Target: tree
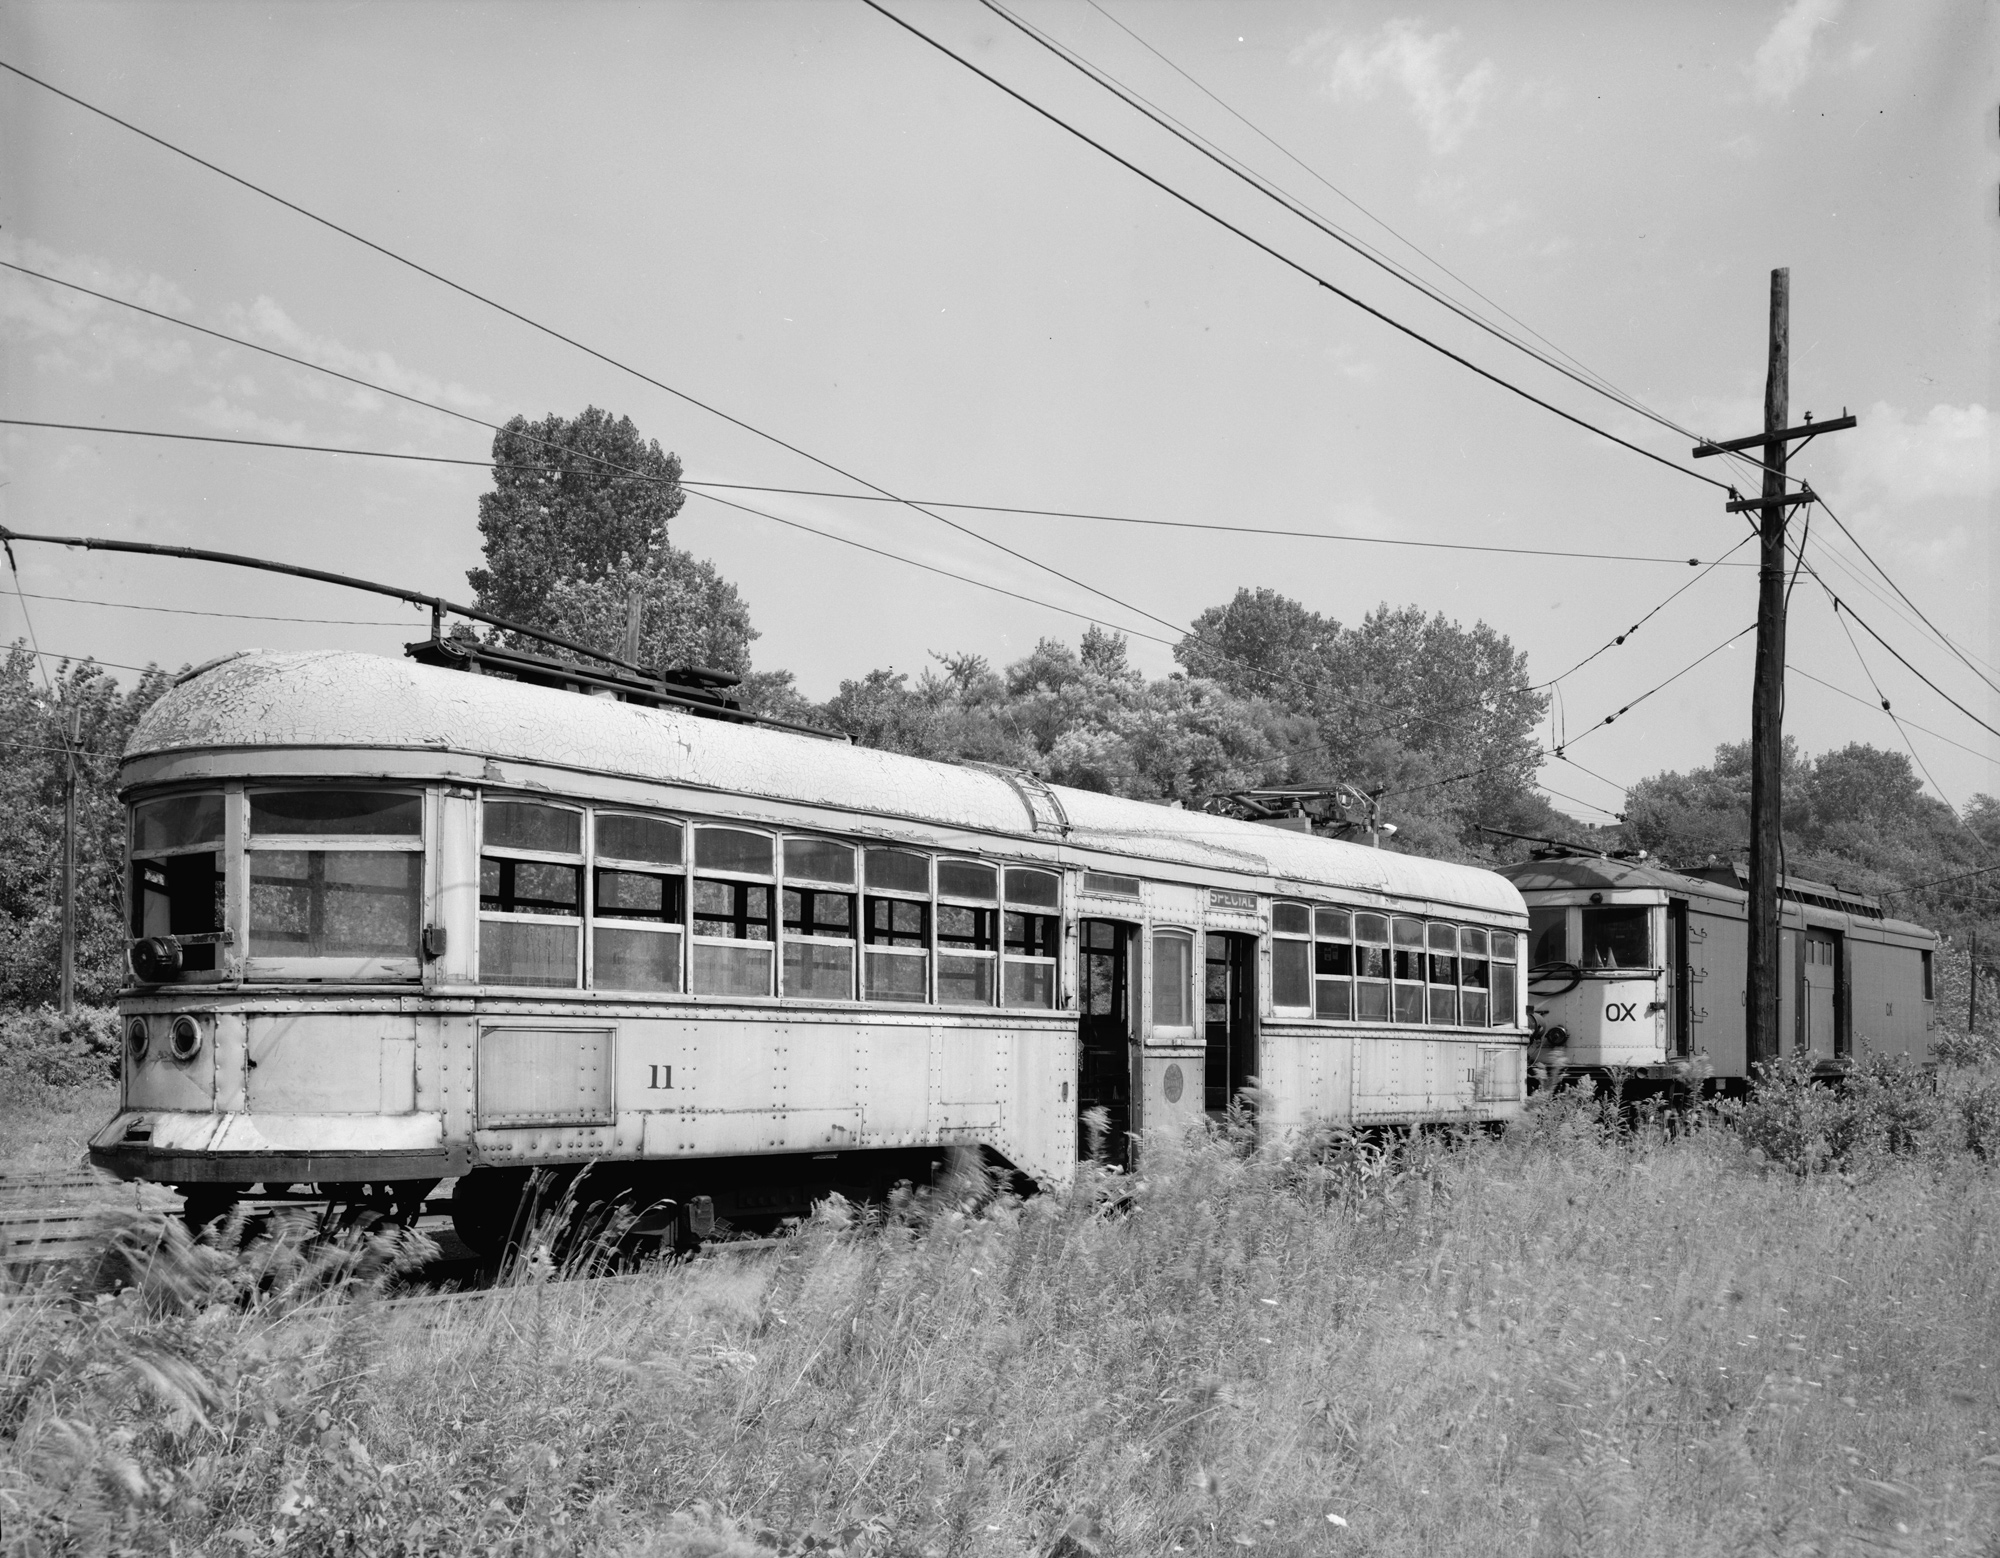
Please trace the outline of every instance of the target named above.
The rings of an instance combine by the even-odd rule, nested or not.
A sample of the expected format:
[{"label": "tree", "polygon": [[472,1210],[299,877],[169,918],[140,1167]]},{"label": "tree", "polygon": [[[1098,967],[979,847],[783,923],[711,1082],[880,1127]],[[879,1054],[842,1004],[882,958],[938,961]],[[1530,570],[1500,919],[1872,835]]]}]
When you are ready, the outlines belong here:
[{"label": "tree", "polygon": [[126,932],[123,920],[124,809],[116,794],[117,764],[139,716],[170,686],[170,676],[150,666],[129,691],[92,662],[64,663],[48,685],[35,672],[35,657],[17,640],[0,663],[0,1003],[28,1005],[53,1002],[59,993],[64,749],[73,716],[78,730],[77,929],[77,992],[84,1001],[108,1001],[122,980]]},{"label": "tree", "polygon": [[[640,663],[659,668],[695,665],[747,676],[754,630],[740,593],[710,565],[668,544],[669,524],[685,502],[679,459],[642,436],[631,420],[591,406],[571,420],[553,414],[534,424],[516,415],[494,436],[494,489],[481,496],[477,513],[486,565],[468,572],[479,606],[498,615],[620,655],[625,642],[629,597],[636,591],[643,606]],[[537,641],[524,640],[516,647],[576,659]]]}]

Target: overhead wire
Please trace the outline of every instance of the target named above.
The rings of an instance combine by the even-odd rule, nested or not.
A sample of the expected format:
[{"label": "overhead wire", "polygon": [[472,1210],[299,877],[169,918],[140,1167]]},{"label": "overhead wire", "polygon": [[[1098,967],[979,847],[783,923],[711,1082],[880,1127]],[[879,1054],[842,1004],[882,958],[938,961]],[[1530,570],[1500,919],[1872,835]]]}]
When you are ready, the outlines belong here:
[{"label": "overhead wire", "polygon": [[1695,577],[1682,585],[1655,606],[1630,627],[1549,681],[1536,685],[1531,691],[1553,687],[1612,648],[1621,646],[1677,598],[1721,566],[1750,540],[1752,536],[1746,536]]},{"label": "overhead wire", "polygon": [[1638,402],[1599,376],[1577,372],[1451,299],[1347,233],[1302,202],[1122,82],[1118,78],[995,0],[980,0],[983,5],[1064,62],[1115,95],[1155,124],[1332,239],[1461,318],[1579,385],[1648,420],[1700,443],[1710,441]]},{"label": "overhead wire", "polygon": [[[1864,707],[1875,708],[1875,704],[1807,670],[1792,660],[1786,667],[1787,674],[1796,674],[1846,699]],[[1904,723],[1910,728],[1924,733],[1976,758],[1989,761],[1989,755],[1921,724],[1905,719]]]},{"label": "overhead wire", "polygon": [[872,9],[1037,114],[1148,183],[1320,287],[1484,379],[1574,425],[1690,478],[1727,491],[1730,484],[1697,472],[1568,411],[1476,363],[1356,296],[1144,169],[906,20],[878,0],[861,0]]},{"label": "overhead wire", "polygon": [[[1691,662],[1610,714],[1567,739],[1565,747],[1572,746],[1614,723],[1619,718],[1730,646],[1755,629],[1754,622],[1730,636]],[[1555,755],[1562,756],[1560,749]]]},{"label": "overhead wire", "polygon": [[337,625],[379,627],[407,627],[409,623],[392,619],[333,619],[284,614],[243,613],[170,606],[136,602],[118,601],[27,592],[27,598],[45,601],[160,613],[241,620],[288,622],[313,625]]},{"label": "overhead wire", "polygon": [[1182,627],[990,537],[892,493],[889,489],[650,374],[354,231],[47,81],[1,58],[0,68],[351,241],[723,421],[860,486],[889,497],[936,522],[1145,619],[1179,633]]}]

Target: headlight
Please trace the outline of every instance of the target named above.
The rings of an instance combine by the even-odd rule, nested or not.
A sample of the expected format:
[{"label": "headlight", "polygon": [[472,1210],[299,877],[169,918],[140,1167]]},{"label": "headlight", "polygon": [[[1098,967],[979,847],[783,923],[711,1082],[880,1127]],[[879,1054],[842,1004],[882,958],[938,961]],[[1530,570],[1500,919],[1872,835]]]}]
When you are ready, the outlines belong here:
[{"label": "headlight", "polygon": [[143,1017],[135,1016],[128,1021],[125,1030],[127,1053],[131,1061],[135,1063],[143,1060],[149,1049],[150,1037],[148,1026]]},{"label": "headlight", "polygon": [[129,949],[130,964],[135,977],[142,983],[156,984],[171,980],[180,971],[183,961],[180,942],[173,936],[153,936],[134,942]]},{"label": "headlight", "polygon": [[170,1036],[170,1050],[174,1059],[184,1063],[192,1060],[200,1051],[202,1044],[202,1033],[199,1025],[192,1017],[180,1016],[173,1021]]}]

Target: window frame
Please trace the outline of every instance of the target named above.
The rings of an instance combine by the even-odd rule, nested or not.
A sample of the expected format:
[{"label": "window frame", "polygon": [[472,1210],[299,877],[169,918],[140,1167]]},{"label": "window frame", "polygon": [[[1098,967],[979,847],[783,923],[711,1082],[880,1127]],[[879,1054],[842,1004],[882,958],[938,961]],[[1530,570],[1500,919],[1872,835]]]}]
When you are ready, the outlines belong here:
[{"label": "window frame", "polygon": [[[777,955],[777,981],[781,1000],[858,1002],[861,981],[862,847],[856,843],[816,834],[779,833],[777,860],[779,876],[776,921],[780,949]],[[792,993],[785,986],[786,950],[794,941],[805,947],[844,947],[850,952],[846,994],[841,996],[807,992]],[[784,896],[786,891],[837,893],[849,902],[849,926],[846,938],[791,931],[787,923]],[[844,883],[802,874],[795,878],[787,866],[786,847],[794,841],[835,847],[847,851],[852,869],[849,881]]]},{"label": "window frame", "polygon": [[[896,1008],[937,1005],[935,984],[936,916],[936,856],[931,852],[896,843],[883,842],[861,847],[859,863],[861,996],[863,1002]],[[872,901],[879,900],[920,903],[924,915],[923,946],[915,948],[876,943],[872,938]],[[905,1000],[874,994],[871,984],[871,963],[877,957],[922,959],[923,993],[917,1000]],[[927,888],[921,895],[912,889],[885,886],[878,888],[868,881],[868,857],[871,850],[919,856],[926,862]]]},{"label": "window frame", "polygon": [[[782,873],[781,834],[774,828],[753,827],[734,820],[718,819],[710,821],[689,818],[685,846],[688,875],[686,895],[688,935],[686,994],[694,998],[715,1001],[772,1000],[778,987],[782,925]],[[697,928],[698,909],[696,895],[703,879],[744,887],[763,886],[767,892],[767,938],[761,942],[751,937],[720,937],[702,934]],[[767,950],[764,987],[760,993],[712,991],[697,989],[698,949],[704,945],[734,948],[762,946]],[[772,846],[768,875],[699,865],[699,839],[704,828],[763,837]]]},{"label": "window frame", "polygon": [[[932,857],[933,907],[931,917],[931,936],[937,957],[933,973],[934,1004],[970,1010],[991,1009],[999,1004],[1004,934],[1004,879],[998,863],[967,857],[939,854]],[[982,961],[987,964],[986,979],[988,988],[985,1002],[946,1000],[944,959],[948,957]],[[969,909],[991,915],[991,947],[984,949],[946,943],[942,917],[947,908]],[[993,897],[983,900],[943,891],[944,868],[948,865],[977,866],[993,873]]]},{"label": "window frame", "polygon": [[[292,783],[245,782],[240,789],[240,840],[230,840],[225,797],[224,877],[231,843],[240,844],[243,903],[238,916],[244,941],[241,969],[245,982],[325,981],[414,984],[423,980],[423,933],[431,918],[430,860],[436,831],[436,800],[432,787],[421,781],[405,782],[321,777]],[[287,952],[259,953],[255,920],[257,862],[259,855],[392,854],[414,858],[416,943],[406,955],[324,956]],[[258,796],[305,791],[371,790],[412,798],[418,802],[415,834],[296,833],[257,835],[253,817]]]},{"label": "window frame", "polygon": [[[1315,1021],[1357,1023],[1355,986],[1358,962],[1355,952],[1355,911],[1345,906],[1315,903],[1312,910],[1312,1014]],[[1346,972],[1322,972],[1320,950],[1322,946],[1345,952]],[[1322,987],[1340,990],[1344,995],[1345,1015],[1322,1011]],[[1344,933],[1322,928],[1322,922],[1337,916],[1346,923]]]},{"label": "window frame", "polygon": [[[1269,981],[1272,1011],[1293,1016],[1311,1017],[1315,1010],[1316,986],[1314,940],[1314,905],[1299,900],[1279,899],[1270,903],[1269,932],[1271,966]],[[1302,948],[1304,960],[1303,974],[1305,997],[1304,1003],[1281,1003],[1279,997],[1281,984],[1279,965],[1281,945],[1286,948]],[[1296,909],[1305,919],[1305,931],[1281,931],[1278,927],[1281,910]]]},{"label": "window frame", "polygon": [[[588,804],[585,822],[585,902],[587,927],[585,934],[585,987],[592,990],[643,999],[687,994],[691,975],[692,853],[692,821],[677,815],[621,805],[596,806]],[[664,990],[602,984],[598,976],[598,935],[601,919],[612,930],[677,938],[674,960],[674,986]],[[599,874],[603,870],[655,877],[676,883],[681,901],[679,919],[651,921],[599,915]],[[679,833],[680,862],[671,865],[600,852],[599,823],[606,817],[637,817],[653,823],[671,824]]]},{"label": "window frame", "polygon": [[[1065,873],[1038,866],[1004,866],[1000,867],[999,967],[995,1001],[1002,1009],[1017,1011],[1054,1011],[1062,1008],[1061,963],[1065,929]],[[1010,912],[1028,918],[1053,921],[1055,950],[1053,954],[1014,953],[1007,948],[1007,917]],[[1044,1003],[1031,1004],[1009,1002],[1006,992],[1010,969],[1014,966],[1043,969],[1050,998]],[[1052,879],[1055,889],[1053,906],[1037,902],[1015,901],[1008,888],[1016,873]]]},{"label": "window frame", "polygon": [[[1145,985],[1146,1016],[1150,1035],[1154,1042],[1193,1045],[1199,1031],[1197,994],[1193,950],[1197,932],[1193,927],[1176,924],[1155,924],[1147,927]],[[1164,967],[1161,951],[1163,944],[1181,948],[1180,997],[1184,1021],[1179,1023],[1162,1022],[1158,1011]]]},{"label": "window frame", "polygon": [[[244,810],[242,786],[209,782],[170,789],[130,800],[125,805],[125,855],[121,886],[126,947],[152,935],[174,936],[185,948],[213,948],[208,969],[184,967],[174,978],[175,983],[213,983],[233,975],[226,966],[226,951],[240,930],[234,881],[235,862],[243,857],[239,829]],[[143,906],[139,872],[146,862],[181,858],[205,853],[214,859],[212,892],[220,890],[213,929],[205,931],[148,931],[143,928]],[[212,795],[221,802],[221,821],[212,841],[168,846],[142,847],[139,843],[139,809],[162,802]]]},{"label": "window frame", "polygon": [[[1454,922],[1425,920],[1425,1022],[1429,1027],[1461,1027],[1460,945],[1459,926]],[[1441,981],[1437,977],[1440,958],[1446,965],[1447,980]],[[1442,943],[1449,941],[1449,951],[1443,950]]]},{"label": "window frame", "polygon": [[[475,980],[482,987],[543,992],[585,990],[592,917],[589,912],[594,890],[591,862],[592,809],[587,803],[505,791],[481,790],[477,802],[477,824],[474,854],[478,885],[483,888],[485,862],[490,859],[573,866],[578,872],[577,912],[574,916],[489,909],[480,901],[476,910],[477,935],[473,963]],[[487,923],[536,924],[577,927],[574,981],[568,985],[520,983],[487,977],[484,965]],[[486,808],[489,801],[533,804],[559,811],[573,811],[578,814],[579,852],[572,854],[487,844]]]}]

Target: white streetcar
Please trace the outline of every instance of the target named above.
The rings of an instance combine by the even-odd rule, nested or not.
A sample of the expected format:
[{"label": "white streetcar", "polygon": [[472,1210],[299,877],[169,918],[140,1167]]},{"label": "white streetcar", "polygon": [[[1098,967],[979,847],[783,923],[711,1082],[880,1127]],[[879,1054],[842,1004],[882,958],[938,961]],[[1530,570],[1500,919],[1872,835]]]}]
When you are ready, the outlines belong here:
[{"label": "white streetcar", "polygon": [[704,1231],[710,1214],[747,1227],[805,1210],[830,1189],[867,1195],[928,1174],[945,1146],[972,1145],[1042,1183],[1068,1180],[1097,1107],[1114,1155],[1132,1134],[1222,1112],[1254,1077],[1266,1125],[1506,1120],[1523,1107],[1526,906],[1501,875],[1245,822],[1052,786],[1026,774],[917,760],[750,721],[719,695],[433,640],[408,661],[349,652],[245,653],[190,672],[143,717],[124,756],[132,948],[120,1111],[91,1141],[93,1160],[123,1176],[174,1183],[202,1216],[253,1189],[413,1204],[450,1176],[460,1229],[477,1248],[498,1242],[530,1168],[596,1164]]}]

